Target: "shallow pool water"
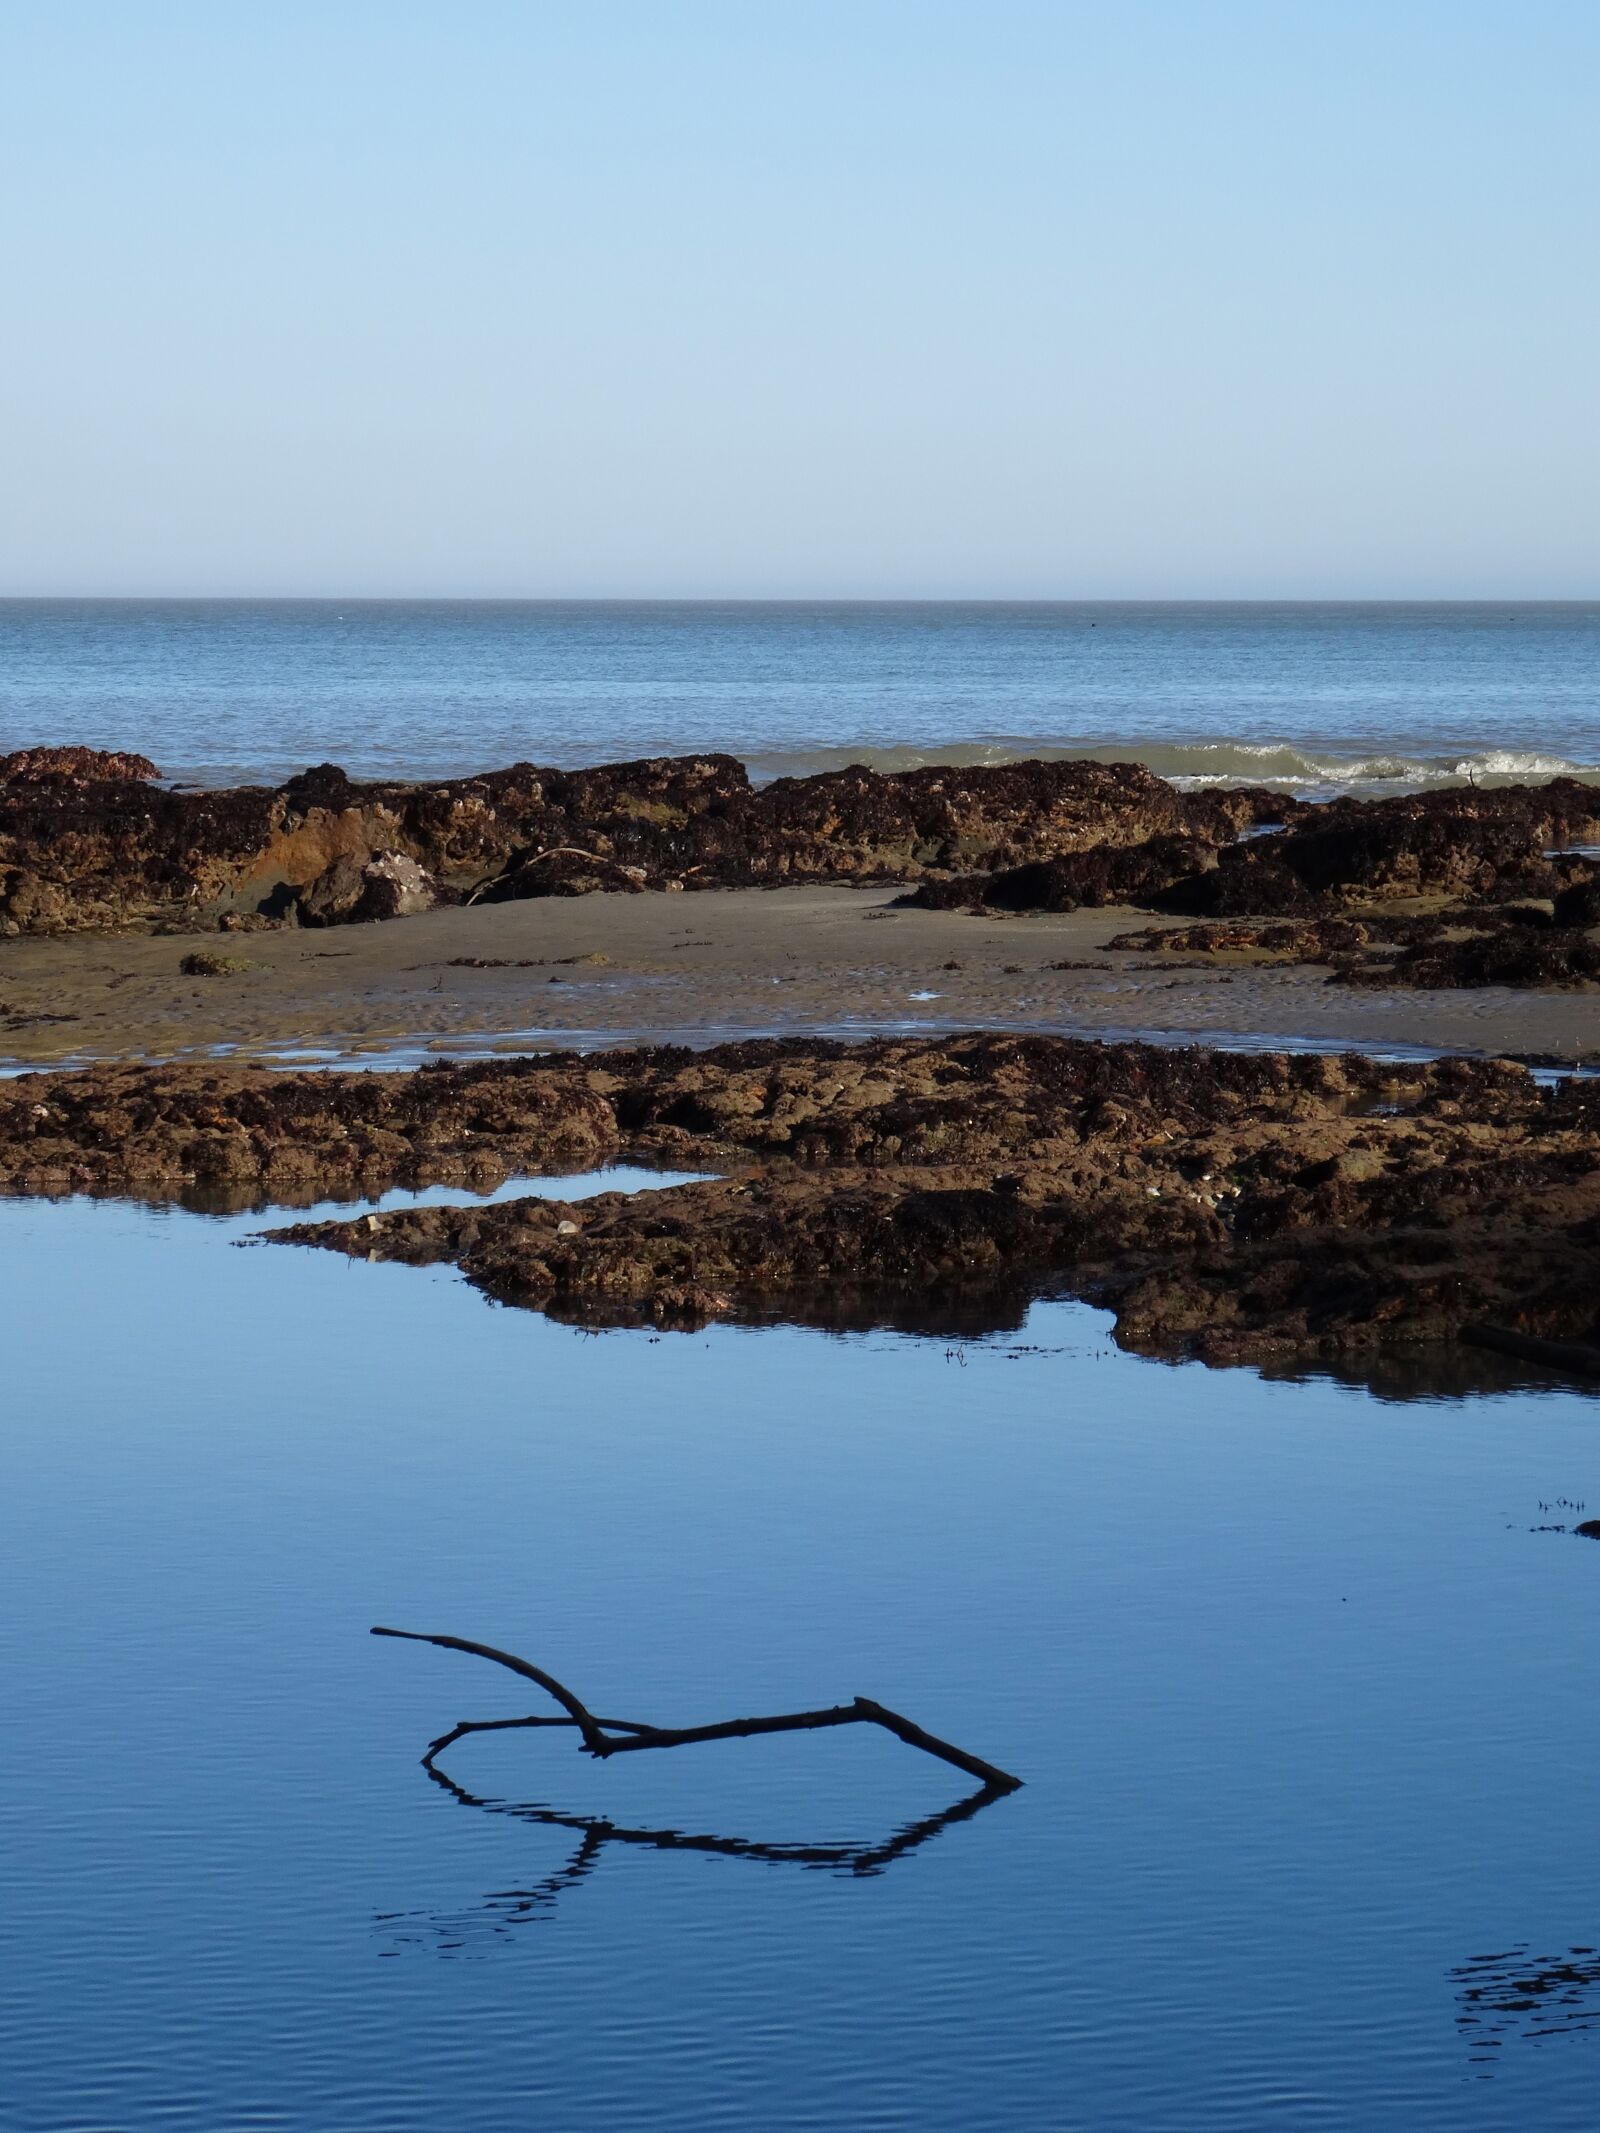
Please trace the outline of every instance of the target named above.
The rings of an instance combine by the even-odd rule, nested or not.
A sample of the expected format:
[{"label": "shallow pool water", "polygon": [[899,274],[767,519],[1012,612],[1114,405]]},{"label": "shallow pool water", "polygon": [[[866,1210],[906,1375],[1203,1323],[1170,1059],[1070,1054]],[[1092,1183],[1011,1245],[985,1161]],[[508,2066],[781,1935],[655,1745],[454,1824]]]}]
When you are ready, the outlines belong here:
[{"label": "shallow pool water", "polygon": [[[781,1329],[587,1335],[487,1303],[454,1274],[235,1245],[265,1219],[15,1200],[0,1205],[8,1342],[0,1457],[0,1705],[8,1719],[0,1843],[0,2121],[19,2133],[724,2128],[1172,2129],[1590,2127],[1600,2055],[1600,1767],[1593,1699],[1600,1547],[1554,1529],[1600,1511],[1600,1403],[1557,1387],[1450,1401],[1145,1363],[1112,1350],[1102,1314],[1039,1305],[1022,1334],[973,1343]],[[468,1656],[368,1638],[371,1622],[478,1637],[540,1660],[608,1715],[678,1724],[873,1696],[1026,1779],[1021,1792],[949,1819],[971,1788],[958,1774],[863,1727],[588,1762],[560,1732],[463,1740],[432,1782],[417,1757],[453,1720],[537,1710],[513,1678]]]},{"label": "shallow pool water", "polygon": [[[295,1221],[348,1218],[355,1212],[387,1212],[416,1207],[467,1203],[484,1206],[522,1198],[559,1199],[571,1203],[610,1193],[632,1193],[665,1189],[707,1180],[713,1173],[657,1169],[635,1164],[612,1164],[582,1172],[514,1176],[485,1191],[475,1192],[458,1184],[392,1188],[366,1196],[324,1201],[295,1213]],[[264,1239],[274,1225],[269,1210],[247,1241]]]}]

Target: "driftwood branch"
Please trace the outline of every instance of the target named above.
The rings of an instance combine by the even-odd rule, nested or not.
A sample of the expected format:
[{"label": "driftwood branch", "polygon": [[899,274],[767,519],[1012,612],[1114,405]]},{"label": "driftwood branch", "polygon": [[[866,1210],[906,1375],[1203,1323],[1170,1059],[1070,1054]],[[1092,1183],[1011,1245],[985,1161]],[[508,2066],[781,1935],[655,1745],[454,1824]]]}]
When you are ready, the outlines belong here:
[{"label": "driftwood branch", "polygon": [[[531,855],[524,864],[534,864],[546,857],[567,856],[577,857],[599,864],[607,864],[600,855],[583,848],[567,846],[555,846],[542,849]],[[477,885],[465,900],[468,906],[475,905],[487,889],[502,877],[493,876]]]},{"label": "driftwood branch", "polygon": [[936,1736],[870,1698],[858,1696],[850,1703],[811,1711],[744,1718],[691,1728],[665,1728],[594,1716],[571,1690],[541,1669],[511,1653],[463,1638],[374,1627],[371,1634],[427,1643],[489,1659],[543,1688],[564,1709],[565,1717],[541,1716],[495,1721],[463,1721],[430,1745],[422,1761],[432,1770],[434,1758],[455,1741],[472,1732],[527,1727],[575,1727],[585,1752],[605,1760],[615,1754],[775,1733],[822,1729],[858,1723],[875,1724],[905,1743],[955,1767],[997,1794],[1019,1789],[1022,1780]]},{"label": "driftwood branch", "polygon": [[569,1714],[569,1721],[578,1727],[586,1752],[602,1757],[611,1751],[600,1724],[573,1693],[548,1673],[516,1655],[481,1643],[452,1636],[410,1632],[375,1626],[371,1634],[423,1642],[485,1658],[510,1670],[542,1687]]}]

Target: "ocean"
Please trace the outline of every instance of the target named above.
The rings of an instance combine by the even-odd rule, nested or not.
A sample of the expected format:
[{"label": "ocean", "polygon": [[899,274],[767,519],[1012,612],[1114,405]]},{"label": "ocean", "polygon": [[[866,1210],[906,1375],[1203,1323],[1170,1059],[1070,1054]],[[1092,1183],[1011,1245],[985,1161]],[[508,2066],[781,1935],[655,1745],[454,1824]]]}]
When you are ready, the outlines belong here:
[{"label": "ocean", "polygon": [[278,779],[313,762],[337,761],[359,776],[441,778],[526,760],[567,766],[657,754],[728,751],[763,779],[864,761],[882,767],[1075,755],[1138,760],[1186,785],[1254,780],[1315,796],[1574,774],[1600,779],[1600,603],[1346,604],[1050,603],[793,603],[8,600],[0,603],[0,748],[67,741],[144,751],[173,781],[215,784]]}]

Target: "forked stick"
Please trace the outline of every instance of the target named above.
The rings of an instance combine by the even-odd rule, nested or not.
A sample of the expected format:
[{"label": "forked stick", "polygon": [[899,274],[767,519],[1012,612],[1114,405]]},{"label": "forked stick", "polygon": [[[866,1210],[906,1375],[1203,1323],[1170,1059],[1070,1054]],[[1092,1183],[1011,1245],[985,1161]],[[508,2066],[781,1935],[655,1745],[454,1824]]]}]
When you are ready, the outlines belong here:
[{"label": "forked stick", "polygon": [[371,1634],[423,1642],[484,1657],[541,1686],[568,1715],[461,1723],[431,1744],[422,1761],[430,1767],[443,1748],[472,1732],[522,1727],[573,1726],[578,1730],[584,1751],[603,1760],[615,1754],[774,1733],[821,1729],[857,1723],[874,1723],[905,1743],[955,1767],[998,1793],[1020,1789],[1022,1780],[932,1734],[872,1699],[858,1696],[851,1703],[810,1711],[738,1719],[690,1728],[664,1728],[594,1716],[574,1693],[545,1671],[508,1652],[463,1638],[374,1627]]}]

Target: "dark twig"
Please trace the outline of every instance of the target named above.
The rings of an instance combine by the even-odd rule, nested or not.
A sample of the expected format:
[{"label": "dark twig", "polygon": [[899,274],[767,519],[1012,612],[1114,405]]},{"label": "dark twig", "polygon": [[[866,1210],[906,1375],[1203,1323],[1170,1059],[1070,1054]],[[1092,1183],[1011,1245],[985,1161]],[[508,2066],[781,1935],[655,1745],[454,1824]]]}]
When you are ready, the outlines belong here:
[{"label": "dark twig", "polygon": [[603,1757],[611,1751],[599,1724],[575,1695],[548,1673],[515,1655],[484,1644],[451,1636],[408,1632],[374,1625],[371,1634],[413,1641],[420,1641],[486,1658],[534,1682],[552,1696],[567,1712],[580,1731],[585,1749],[592,1754]]},{"label": "dark twig", "polygon": [[987,1786],[1010,1790],[1018,1788],[1022,1781],[922,1729],[909,1720],[870,1699],[858,1696],[851,1704],[798,1713],[737,1719],[710,1725],[681,1729],[650,1729],[611,1744],[610,1753],[662,1748],[772,1733],[818,1729],[857,1723],[876,1723],[906,1743],[956,1767]]},{"label": "dark twig", "polygon": [[420,1641],[490,1659],[544,1688],[568,1713],[566,1720],[542,1717],[482,1722],[463,1721],[430,1746],[423,1760],[432,1768],[434,1756],[467,1733],[523,1726],[576,1725],[586,1751],[603,1759],[615,1754],[783,1732],[822,1729],[857,1723],[876,1724],[908,1745],[948,1763],[999,1794],[1019,1789],[1023,1781],[943,1740],[872,1699],[858,1696],[850,1704],[809,1711],[737,1719],[693,1728],[664,1728],[596,1718],[571,1691],[549,1674],[511,1653],[458,1637],[374,1628],[371,1634]]},{"label": "dark twig", "polygon": [[[576,1721],[572,1718],[538,1715],[487,1721],[460,1721],[447,1734],[430,1743],[421,1761],[431,1770],[435,1758],[458,1739],[477,1732],[526,1728],[563,1728],[576,1726]],[[599,1725],[616,1730],[632,1732],[649,1730],[634,1726],[627,1721],[596,1720]]]}]

